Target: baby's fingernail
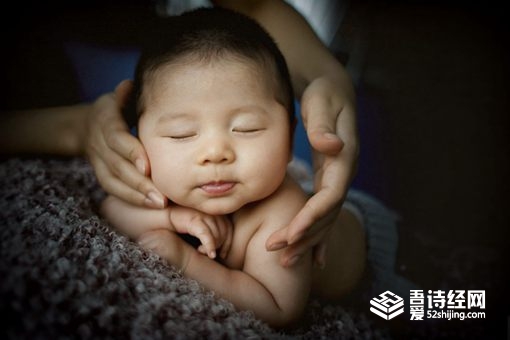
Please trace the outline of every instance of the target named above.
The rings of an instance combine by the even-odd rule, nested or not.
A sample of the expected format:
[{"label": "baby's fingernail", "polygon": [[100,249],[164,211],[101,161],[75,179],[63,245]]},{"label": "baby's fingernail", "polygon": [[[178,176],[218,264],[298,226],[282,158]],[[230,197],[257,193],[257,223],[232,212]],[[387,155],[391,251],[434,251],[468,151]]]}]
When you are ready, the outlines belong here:
[{"label": "baby's fingernail", "polygon": [[299,261],[300,257],[298,254],[297,256],[295,256],[288,260],[287,265],[288,266],[290,267],[294,265]]},{"label": "baby's fingernail", "polygon": [[213,259],[216,257],[216,252],[215,251],[211,251],[210,253],[209,251],[209,256],[212,260]]},{"label": "baby's fingernail", "polygon": [[150,191],[147,196],[150,201],[152,201],[153,205],[158,208],[164,208],[164,201],[162,197],[158,194],[156,192]]},{"label": "baby's fingernail", "polygon": [[137,169],[141,174],[145,175],[145,162],[141,159],[136,159],[135,164],[135,165]]},{"label": "baby's fingernail", "polygon": [[278,250],[286,247],[287,246],[287,242],[277,242],[279,243],[274,243],[269,246],[269,250],[272,251]]}]

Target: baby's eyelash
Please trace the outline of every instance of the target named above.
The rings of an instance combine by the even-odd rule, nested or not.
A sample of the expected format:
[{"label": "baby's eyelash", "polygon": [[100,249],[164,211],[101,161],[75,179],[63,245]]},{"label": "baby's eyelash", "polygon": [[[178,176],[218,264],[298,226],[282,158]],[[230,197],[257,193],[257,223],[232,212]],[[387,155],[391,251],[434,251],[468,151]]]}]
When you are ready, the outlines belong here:
[{"label": "baby's eyelash", "polygon": [[188,134],[170,135],[168,137],[174,140],[184,140],[192,138],[196,136],[196,133],[192,133]]},{"label": "baby's eyelash", "polygon": [[256,128],[235,128],[234,127],[233,132],[244,133],[254,133],[260,131],[265,130],[264,128],[260,127]]}]

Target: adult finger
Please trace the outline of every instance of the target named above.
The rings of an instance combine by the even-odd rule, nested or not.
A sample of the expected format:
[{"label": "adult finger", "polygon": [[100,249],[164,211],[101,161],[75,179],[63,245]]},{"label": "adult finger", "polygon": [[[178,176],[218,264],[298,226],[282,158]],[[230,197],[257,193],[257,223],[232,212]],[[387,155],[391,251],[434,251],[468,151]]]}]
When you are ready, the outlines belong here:
[{"label": "adult finger", "polygon": [[147,176],[150,174],[150,164],[147,155],[143,146],[139,140],[128,132],[127,128],[125,129],[121,126],[115,126],[116,122],[112,122],[103,128],[103,134],[105,142],[105,146],[110,150],[116,153],[131,162],[142,175]]},{"label": "adult finger", "polygon": [[[94,167],[98,180],[103,188],[109,193],[133,204],[148,206],[152,208],[164,208],[166,204],[166,199],[156,188],[150,179],[139,173],[130,162],[111,151],[105,151],[103,154],[104,158],[100,158],[97,152],[89,152],[89,159]],[[107,159],[109,163],[107,164],[103,159]]]},{"label": "adult finger", "polygon": [[329,230],[322,230],[308,237],[304,238],[297,242],[287,247],[283,252],[281,256],[280,261],[281,265],[285,267],[291,267],[298,263],[302,259],[304,254],[315,246],[319,244],[323,239]]},{"label": "adult finger", "polygon": [[92,164],[95,170],[96,177],[101,187],[110,194],[138,206],[147,206],[151,208],[159,208],[160,206],[140,192],[132,188],[122,181],[116,178],[111,172],[107,165],[98,157],[90,157],[89,160]]},{"label": "adult finger", "polygon": [[290,223],[287,227],[281,229],[273,233],[266,242],[266,249],[269,251],[276,251],[287,247],[292,244],[300,241],[305,235],[314,234],[323,229],[326,229],[330,225],[341,206],[333,204],[331,207],[329,205],[319,209],[314,208],[316,205],[321,206],[321,200],[328,200],[324,197],[330,196],[323,191],[320,195],[316,194],[312,196],[302,209]]},{"label": "adult finger", "polygon": [[[101,124],[95,126],[98,128],[91,130],[92,136],[88,154],[92,156],[96,155],[102,159],[109,169],[107,176],[111,174],[131,188],[138,191],[147,198],[149,202],[148,206],[160,208],[164,208],[167,202],[166,197],[157,190],[150,179],[146,177],[150,172],[150,167],[147,155],[140,141],[129,133],[127,125],[118,111],[122,103],[118,102],[114,105],[111,104],[111,97],[105,96],[96,102],[102,113]],[[115,97],[126,97],[130,83],[128,81],[120,83],[116,90]],[[117,182],[108,183],[109,177],[104,177],[103,180],[105,190],[114,185],[117,187],[117,191],[109,193],[120,195],[120,192],[126,192],[123,185],[119,185]],[[133,202],[135,199],[131,193],[129,196],[120,196],[119,198]],[[127,100],[124,98],[116,98],[117,101]]]},{"label": "adult finger", "polygon": [[299,241],[304,234],[319,220],[329,214],[333,213],[333,209],[338,203],[339,199],[339,195],[336,189],[328,188],[323,188],[311,197],[290,223],[287,232],[287,238],[289,245]]},{"label": "adult finger", "polygon": [[282,263],[294,263],[306,252],[313,248],[314,255],[314,259],[319,266],[323,266],[325,262],[325,247],[327,239],[327,235],[334,224],[335,219],[342,206],[338,204],[323,217],[316,222],[288,246],[282,256]]},{"label": "adult finger", "polygon": [[118,104],[120,108],[124,108],[126,105],[132,93],[133,89],[133,81],[129,79],[125,79],[120,82],[116,87],[114,91],[115,96]]},{"label": "adult finger", "polygon": [[336,155],[342,150],[343,142],[337,134],[336,129],[337,118],[340,113],[339,109],[331,106],[325,98],[316,95],[314,96],[303,96],[301,107],[303,117],[303,121],[306,129],[308,138],[312,147],[319,152],[329,155]]},{"label": "adult finger", "polygon": [[266,248],[271,251],[284,248],[289,244],[299,241],[310,229],[313,224],[315,229],[319,229],[326,225],[324,221],[319,221],[325,216],[333,214],[339,207],[349,181],[350,172],[345,171],[341,168],[342,164],[338,157],[325,157],[326,159],[322,167],[316,175],[318,184],[317,191],[306,203],[286,228],[284,228],[272,234],[268,239],[266,243]]}]

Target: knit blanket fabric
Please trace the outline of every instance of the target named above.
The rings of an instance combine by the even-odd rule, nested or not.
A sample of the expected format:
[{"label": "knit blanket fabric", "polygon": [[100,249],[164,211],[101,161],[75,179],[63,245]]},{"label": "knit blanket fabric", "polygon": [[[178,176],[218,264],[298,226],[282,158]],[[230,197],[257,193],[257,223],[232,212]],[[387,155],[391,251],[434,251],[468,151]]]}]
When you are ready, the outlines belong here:
[{"label": "knit blanket fabric", "polygon": [[115,231],[98,214],[98,205],[105,194],[98,185],[92,169],[84,159],[11,158],[0,162],[0,310],[1,314],[0,337],[18,339],[100,338],[105,339],[222,338],[298,338],[309,339],[324,338],[375,339],[388,337],[387,332],[374,326],[365,314],[344,309],[344,307],[311,299],[301,323],[292,329],[276,330],[258,320],[249,312],[236,310],[231,303],[204,289],[195,281],[185,278],[158,256],[143,249]]}]

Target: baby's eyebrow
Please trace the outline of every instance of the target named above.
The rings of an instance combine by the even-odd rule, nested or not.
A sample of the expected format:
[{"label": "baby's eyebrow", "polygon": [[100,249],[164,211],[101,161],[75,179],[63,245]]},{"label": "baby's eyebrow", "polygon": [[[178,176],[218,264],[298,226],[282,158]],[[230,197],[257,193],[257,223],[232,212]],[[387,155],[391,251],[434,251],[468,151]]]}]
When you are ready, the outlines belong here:
[{"label": "baby's eyebrow", "polygon": [[178,112],[174,113],[170,112],[171,113],[165,113],[161,115],[157,121],[158,124],[163,124],[174,121],[192,120],[194,116],[190,113]]},{"label": "baby's eyebrow", "polygon": [[[162,125],[175,122],[188,122],[195,121],[196,115],[192,112],[164,112],[157,120],[157,124]],[[262,107],[258,105],[254,105],[250,104],[234,108],[228,113],[232,116],[243,115],[259,115],[268,116],[269,112]]]},{"label": "baby's eyebrow", "polygon": [[232,114],[247,113],[260,113],[266,115],[270,114],[262,107],[257,105],[247,105],[245,106],[239,107],[232,110]]}]

